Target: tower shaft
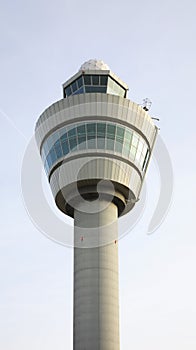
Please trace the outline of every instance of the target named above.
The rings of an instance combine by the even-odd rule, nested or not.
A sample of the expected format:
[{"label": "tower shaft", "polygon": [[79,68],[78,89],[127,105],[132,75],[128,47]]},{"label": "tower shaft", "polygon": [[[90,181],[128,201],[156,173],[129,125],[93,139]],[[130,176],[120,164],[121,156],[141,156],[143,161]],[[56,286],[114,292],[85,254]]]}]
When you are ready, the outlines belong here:
[{"label": "tower shaft", "polygon": [[[118,235],[118,222],[117,224],[118,211],[116,205],[103,200],[97,200],[90,203],[91,208],[94,213],[88,213],[89,208],[88,204],[82,203],[80,209],[74,211],[74,241],[80,240],[81,248],[74,248],[74,345],[73,350],[119,350],[119,298],[118,275],[118,247],[117,240],[112,239]],[[99,246],[100,242],[100,232],[108,237],[111,237],[111,243],[104,246]],[[94,248],[90,248],[88,243],[88,248],[84,248],[87,240],[92,239]],[[97,247],[95,247],[95,241],[97,241]],[[88,236],[84,235],[87,231]]]}]

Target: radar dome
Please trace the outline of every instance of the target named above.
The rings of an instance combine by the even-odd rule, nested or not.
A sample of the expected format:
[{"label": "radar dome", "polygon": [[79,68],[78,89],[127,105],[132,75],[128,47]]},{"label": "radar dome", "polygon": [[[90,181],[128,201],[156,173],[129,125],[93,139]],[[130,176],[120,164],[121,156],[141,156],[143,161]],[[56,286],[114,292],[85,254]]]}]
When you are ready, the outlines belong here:
[{"label": "radar dome", "polygon": [[82,70],[86,71],[84,70],[110,70],[109,66],[106,64],[101,60],[94,59],[90,59],[90,60],[82,64],[81,68],[80,66],[80,71]]}]

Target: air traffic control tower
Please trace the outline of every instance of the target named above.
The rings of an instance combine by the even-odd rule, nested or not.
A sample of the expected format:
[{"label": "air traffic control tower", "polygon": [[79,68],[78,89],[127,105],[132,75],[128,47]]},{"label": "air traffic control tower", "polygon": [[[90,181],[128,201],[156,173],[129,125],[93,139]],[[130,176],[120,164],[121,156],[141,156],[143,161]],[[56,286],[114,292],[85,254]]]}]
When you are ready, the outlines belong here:
[{"label": "air traffic control tower", "polygon": [[83,64],[78,72],[63,84],[63,98],[47,108],[37,121],[35,132],[36,139],[56,204],[61,211],[74,219],[74,277],[73,350],[120,350],[119,331],[119,297],[118,274],[118,217],[125,215],[131,215],[130,211],[137,203],[158,130],[147,110],[139,105],[127,99],[128,86],[112,72],[104,62],[99,60],[90,60]]}]

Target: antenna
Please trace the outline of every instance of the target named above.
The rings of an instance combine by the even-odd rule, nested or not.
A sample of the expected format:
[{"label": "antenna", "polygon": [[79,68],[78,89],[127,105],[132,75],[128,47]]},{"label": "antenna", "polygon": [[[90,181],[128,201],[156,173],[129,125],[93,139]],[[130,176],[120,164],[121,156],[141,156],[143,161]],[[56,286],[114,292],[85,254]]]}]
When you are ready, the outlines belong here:
[{"label": "antenna", "polygon": [[144,100],[143,98],[143,104],[142,105],[144,110],[147,111],[149,110],[152,104],[151,100],[149,98],[145,98]]}]

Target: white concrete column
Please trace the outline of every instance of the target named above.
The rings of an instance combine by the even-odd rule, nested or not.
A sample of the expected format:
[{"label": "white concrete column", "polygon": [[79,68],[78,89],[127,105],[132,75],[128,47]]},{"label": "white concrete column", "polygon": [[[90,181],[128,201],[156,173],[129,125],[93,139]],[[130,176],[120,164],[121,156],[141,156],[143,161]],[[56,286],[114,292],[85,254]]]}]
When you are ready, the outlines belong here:
[{"label": "white concrete column", "polygon": [[[116,205],[103,200],[96,200],[86,204],[81,202],[81,207],[74,212],[74,238],[78,248],[74,248],[74,343],[73,350],[120,350],[119,339],[119,297],[118,274],[118,242],[113,238],[118,236],[118,222],[117,224],[118,211]],[[93,243],[97,240],[97,247],[91,248],[85,248],[86,243],[91,237],[92,233]],[[104,246],[99,246],[99,238],[107,235],[109,244]],[[89,213],[89,208],[92,209],[91,213]]]}]

